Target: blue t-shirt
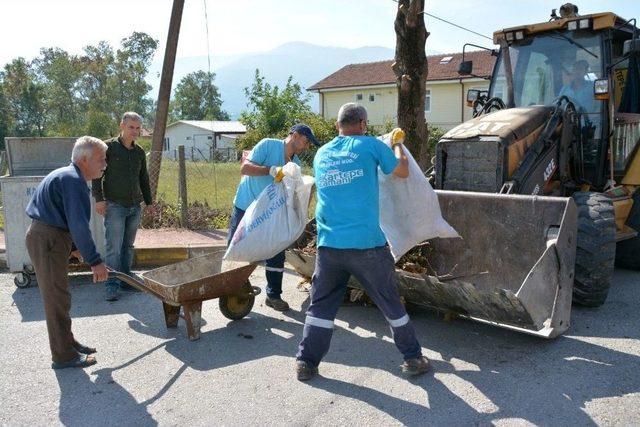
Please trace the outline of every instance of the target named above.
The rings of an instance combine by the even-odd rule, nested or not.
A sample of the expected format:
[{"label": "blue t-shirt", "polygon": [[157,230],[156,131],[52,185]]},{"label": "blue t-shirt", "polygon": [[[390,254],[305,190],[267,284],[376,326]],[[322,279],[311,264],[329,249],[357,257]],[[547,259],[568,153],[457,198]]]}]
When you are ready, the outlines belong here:
[{"label": "blue t-shirt", "polygon": [[569,85],[563,86],[558,96],[567,96],[574,104],[578,112],[585,113],[592,113],[597,112],[597,105],[594,98],[594,86],[593,82],[589,80],[585,80],[583,84],[576,89]]},{"label": "blue t-shirt", "polygon": [[318,240],[317,246],[344,249],[366,249],[386,245],[386,240],[379,223],[379,206],[378,167],[387,175],[397,167],[398,161],[391,149],[378,139],[370,136],[352,135],[354,136],[339,136],[319,149],[314,160],[314,169],[317,192],[316,216]]},{"label": "blue t-shirt", "polygon": [[[285,165],[285,145],[283,140],[265,138],[255,145],[251,151],[247,159],[253,163],[262,166],[281,166]],[[234,199],[234,206],[242,210],[246,211],[250,205],[274,179],[271,175],[259,176],[248,176],[244,175],[241,180]],[[300,166],[300,159],[294,154],[291,160]]]}]

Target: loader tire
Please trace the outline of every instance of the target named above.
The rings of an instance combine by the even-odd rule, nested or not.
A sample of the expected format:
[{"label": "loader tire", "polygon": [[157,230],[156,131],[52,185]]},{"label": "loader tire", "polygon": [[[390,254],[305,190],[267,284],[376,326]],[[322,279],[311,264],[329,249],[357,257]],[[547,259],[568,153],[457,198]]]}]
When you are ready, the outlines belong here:
[{"label": "loader tire", "polygon": [[[634,270],[640,270],[640,235],[633,238],[621,241],[617,243],[616,254],[616,265],[622,268]],[[627,220],[626,225],[640,232],[640,189],[633,194],[633,204]]]},{"label": "loader tire", "polygon": [[614,209],[611,199],[600,193],[592,192],[578,192],[573,195],[578,211],[577,245],[573,294],[573,302],[579,305],[591,307],[601,306],[606,300],[612,279],[614,270],[616,246],[615,235],[616,231]]}]

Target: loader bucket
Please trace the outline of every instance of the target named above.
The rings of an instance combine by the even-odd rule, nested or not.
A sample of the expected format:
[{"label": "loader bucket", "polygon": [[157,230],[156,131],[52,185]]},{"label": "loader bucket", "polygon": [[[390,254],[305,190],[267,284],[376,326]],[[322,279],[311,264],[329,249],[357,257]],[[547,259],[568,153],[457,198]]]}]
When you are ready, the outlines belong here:
[{"label": "loader bucket", "polygon": [[[397,270],[398,287],[401,295],[412,304],[455,314],[486,323],[546,338],[553,338],[569,328],[576,244],[577,211],[572,198],[545,197],[436,190],[443,216],[460,233],[461,239],[434,239],[429,242],[433,248],[429,257],[429,263],[432,269],[428,276]],[[287,254],[287,259],[301,275],[312,276],[314,257],[298,249],[292,249]],[[349,286],[360,287],[352,279]]]},{"label": "loader bucket", "polygon": [[548,338],[557,336],[569,328],[576,246],[577,211],[572,198],[545,197],[448,191],[437,190],[438,197],[443,216],[458,232],[463,239],[434,239],[430,262],[435,273],[427,277],[403,272],[398,273],[399,288],[407,300],[415,304],[455,313],[475,320]]}]

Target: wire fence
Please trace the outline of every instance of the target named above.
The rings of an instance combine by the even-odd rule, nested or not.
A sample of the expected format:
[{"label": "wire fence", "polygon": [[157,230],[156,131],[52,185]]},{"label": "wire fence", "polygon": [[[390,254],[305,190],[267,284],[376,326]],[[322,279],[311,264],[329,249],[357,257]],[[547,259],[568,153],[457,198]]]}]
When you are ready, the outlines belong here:
[{"label": "wire fence", "polygon": [[[163,152],[159,163],[148,154],[147,161],[150,176],[157,172],[158,182],[156,195],[153,205],[144,209],[141,227],[146,228],[184,228],[202,230],[223,229],[227,228],[236,191],[242,177],[240,170],[243,154],[247,156],[248,152],[231,148],[221,148],[203,151],[189,147],[184,149],[184,167],[181,166],[179,149]],[[304,174],[312,174],[311,167],[315,151],[307,151],[299,156]]]}]

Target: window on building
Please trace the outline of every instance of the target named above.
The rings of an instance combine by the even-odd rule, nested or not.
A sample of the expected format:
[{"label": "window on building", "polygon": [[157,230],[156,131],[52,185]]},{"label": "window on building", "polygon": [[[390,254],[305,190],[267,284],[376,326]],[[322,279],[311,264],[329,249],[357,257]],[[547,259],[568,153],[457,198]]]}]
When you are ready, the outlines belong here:
[{"label": "window on building", "polygon": [[431,110],[431,93],[430,89],[427,89],[425,92],[425,112],[430,112]]},{"label": "window on building", "polygon": [[446,56],[442,58],[441,57],[440,64],[447,64],[454,58],[451,56]]},{"label": "window on building", "polygon": [[362,101],[363,99],[363,94],[361,93],[358,94],[357,93],[355,97],[356,101]]},{"label": "window on building", "polygon": [[375,102],[375,94],[369,94],[369,102]]},{"label": "window on building", "polygon": [[169,151],[170,149],[170,144],[169,137],[165,137],[164,140],[164,151]]}]

